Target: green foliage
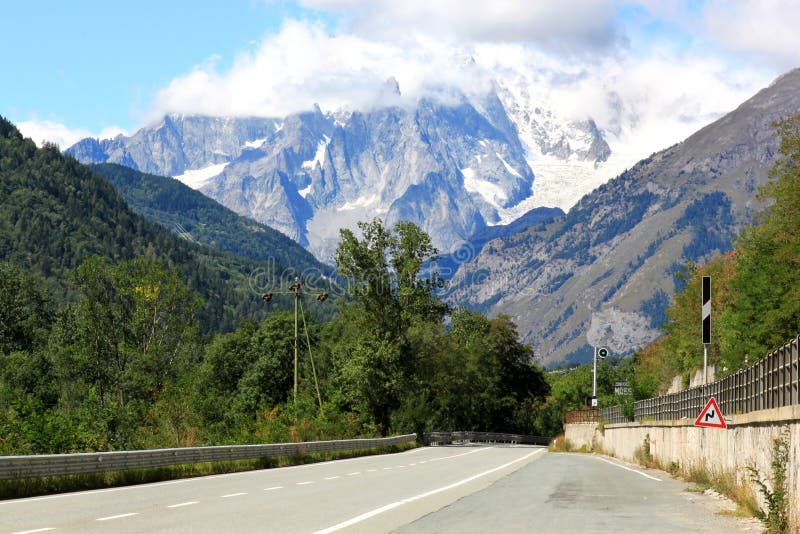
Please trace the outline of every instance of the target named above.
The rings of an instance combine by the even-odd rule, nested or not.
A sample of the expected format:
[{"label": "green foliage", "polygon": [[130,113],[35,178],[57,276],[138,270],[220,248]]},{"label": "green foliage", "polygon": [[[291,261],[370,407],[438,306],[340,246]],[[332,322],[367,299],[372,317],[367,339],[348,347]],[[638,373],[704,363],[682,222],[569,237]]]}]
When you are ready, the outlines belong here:
[{"label": "green foliage", "polygon": [[[340,272],[347,278],[352,299],[333,306],[302,303],[302,309],[337,308],[337,315],[321,325],[304,314],[298,325],[280,295],[267,304],[256,297],[264,290],[284,287],[275,267],[184,241],[132,212],[108,182],[51,146],[39,150],[7,121],[0,121],[0,454],[28,454],[186,446],[202,444],[272,442],[346,438],[398,432],[436,430],[488,430],[547,434],[553,412],[544,411],[549,385],[533,360],[533,348],[519,342],[516,327],[507,316],[493,319],[461,310],[453,314],[434,292],[444,285],[438,275],[422,269],[436,253],[429,236],[408,222],[387,230],[379,220],[360,224],[362,236],[344,230],[337,256]],[[147,201],[164,210],[176,207],[176,222],[228,247],[256,247],[253,236],[234,237],[246,222],[154,177],[142,177],[119,168],[102,167],[122,184],[144,213]],[[300,329],[298,392],[292,396],[296,329]],[[311,352],[322,391],[321,403],[312,382]]]},{"label": "green foliage", "polygon": [[534,431],[538,422],[531,414],[542,404],[548,389],[541,370],[532,363],[533,353],[531,347],[519,343],[516,328],[507,316],[489,320],[481,315],[460,311],[453,314],[449,332],[443,321],[447,308],[432,292],[443,284],[435,273],[421,279],[421,266],[436,254],[429,237],[413,224],[403,222],[390,231],[378,219],[360,224],[362,238],[347,230],[342,230],[342,241],[337,251],[338,272],[348,278],[354,300],[327,328],[326,337],[332,340],[325,348],[332,371],[331,378],[339,407],[366,415],[384,432],[393,427],[421,432],[425,430],[480,430],[504,428],[510,431]]},{"label": "green foliage", "polygon": [[17,350],[30,350],[40,346],[46,338],[47,331],[52,318],[52,311],[47,294],[42,291],[39,286],[41,282],[32,275],[13,265],[5,262],[0,262],[0,353],[5,353]]},{"label": "green foliage", "polygon": [[[56,305],[77,299],[74,286],[68,282],[73,271],[87,259],[97,254],[112,263],[143,257],[154,258],[177,270],[190,288],[202,296],[206,304],[199,314],[201,321],[212,331],[231,331],[241,319],[262,319],[268,310],[257,297],[262,286],[273,288],[288,271],[284,265],[273,262],[259,262],[188,242],[134,213],[107,180],[94,173],[71,157],[61,155],[55,146],[38,149],[31,140],[23,138],[10,122],[0,118],[0,259],[43,277],[51,295],[58,295]],[[275,249],[275,257],[282,255]]]},{"label": "green foliage", "polygon": [[687,269],[685,289],[676,296],[674,304],[668,310],[669,319],[665,327],[666,334],[661,340],[636,354],[636,381],[652,393],[663,391],[675,375],[689,376],[703,364],[703,347],[700,341],[700,320],[701,278],[705,275],[712,276],[712,343],[709,347],[709,362],[717,364],[717,374],[724,376],[753,363],[798,334],[800,330],[800,241],[797,230],[800,225],[800,122],[800,115],[777,122],[776,127],[781,139],[781,158],[770,173],[774,180],[760,190],[759,197],[762,201],[773,201],[761,216],[758,224],[745,228],[735,242],[733,252],[710,262],[702,268],[691,266]]},{"label": "green foliage", "polygon": [[140,172],[125,166],[113,164],[90,165],[92,170],[108,179],[133,211],[187,239],[242,256],[261,261],[274,261],[277,265],[290,266],[298,272],[314,272],[329,275],[332,269],[316,260],[313,255],[291,239],[274,229],[237,214],[212,199],[174,179]]},{"label": "green foliage", "polygon": [[791,496],[790,489],[787,485],[787,469],[789,461],[789,432],[788,427],[784,427],[780,436],[773,440],[772,458],[771,463],[772,474],[769,481],[769,485],[764,481],[755,467],[748,466],[752,481],[757,485],[767,504],[767,511],[758,511],[757,515],[761,519],[769,533],[781,533],[788,532],[789,522],[789,511]]}]

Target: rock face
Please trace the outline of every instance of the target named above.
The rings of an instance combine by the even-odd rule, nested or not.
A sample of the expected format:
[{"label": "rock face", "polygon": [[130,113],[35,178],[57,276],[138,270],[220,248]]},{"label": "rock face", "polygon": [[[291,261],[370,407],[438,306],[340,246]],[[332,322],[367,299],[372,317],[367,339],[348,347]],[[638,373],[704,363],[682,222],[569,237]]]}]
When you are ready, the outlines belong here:
[{"label": "rock face", "polygon": [[661,312],[676,288],[675,271],[688,260],[703,263],[730,249],[732,238],[761,208],[756,200],[756,189],[768,180],[768,174],[775,161],[779,142],[771,125],[775,120],[800,112],[800,69],[786,74],[727,115],[674,146],[649,157],[580,200],[565,216],[486,243],[477,256],[462,264],[452,282],[448,299],[495,314],[507,313],[516,321],[525,340],[532,343],[543,362],[586,361],[592,354],[591,345],[607,345],[615,355],[625,355],[657,336]]},{"label": "rock face", "polygon": [[378,216],[390,224],[403,220],[415,222],[429,233],[440,250],[447,252],[488,226],[510,222],[534,207],[534,172],[527,158],[532,147],[564,160],[601,161],[608,156],[609,148],[593,121],[559,122],[551,111],[529,109],[531,101],[513,102],[513,95],[499,88],[479,98],[449,93],[447,98],[424,98],[411,103],[402,99],[396,81],[388,80],[377,100],[380,104],[367,111],[323,113],[320,109],[281,118],[223,118],[169,115],[156,125],[142,129],[132,136],[106,140],[84,139],[66,151],[85,163],[118,163],[149,173],[176,177],[239,213],[280,230],[310,249],[320,258],[329,261],[338,241],[338,229]]}]

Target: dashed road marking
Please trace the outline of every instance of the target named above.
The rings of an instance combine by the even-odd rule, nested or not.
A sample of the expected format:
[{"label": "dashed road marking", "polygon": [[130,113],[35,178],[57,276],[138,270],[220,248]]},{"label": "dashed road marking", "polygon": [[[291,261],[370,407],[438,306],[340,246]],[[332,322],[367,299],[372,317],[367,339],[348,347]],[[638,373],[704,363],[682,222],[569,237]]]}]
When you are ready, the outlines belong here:
[{"label": "dashed road marking", "polygon": [[303,481],[305,482],[299,482],[295,484],[299,486],[314,484],[314,481]]},{"label": "dashed road marking", "polygon": [[283,489],[283,486],[272,486],[274,487],[269,487],[264,489],[264,491],[273,491]]},{"label": "dashed road marking", "polygon": [[245,495],[247,495],[247,493],[243,492],[238,492],[240,493],[235,493],[223,495],[222,494],[221,498],[230,498]]},{"label": "dashed road marking", "polygon": [[454,483],[420,494],[388,504],[322,530],[319,531],[315,534],[328,534],[359,523],[365,520],[398,507],[463,485],[477,479],[501,470],[528,459],[536,454],[541,453],[544,449],[539,449],[521,457],[494,468],[487,470]]},{"label": "dashed road marking", "polygon": [[325,477],[325,480],[334,480],[340,478],[340,476],[336,475],[338,476],[335,476]]},{"label": "dashed road marking", "polygon": [[111,516],[101,518],[97,518],[96,521],[107,521],[124,518],[139,515],[138,513],[124,513],[126,514],[122,514]]},{"label": "dashed road marking", "polygon": [[361,474],[360,470],[359,472],[352,472],[347,474],[347,476],[356,476]]},{"label": "dashed road marking", "polygon": [[46,528],[41,528],[32,530],[20,531],[12,533],[13,534],[31,534],[55,530],[55,528],[53,527],[44,527]]},{"label": "dashed road marking", "polygon": [[167,508],[176,508],[188,506],[193,505],[199,503],[196,501],[187,501],[189,502],[177,503],[179,504],[168,505]]}]

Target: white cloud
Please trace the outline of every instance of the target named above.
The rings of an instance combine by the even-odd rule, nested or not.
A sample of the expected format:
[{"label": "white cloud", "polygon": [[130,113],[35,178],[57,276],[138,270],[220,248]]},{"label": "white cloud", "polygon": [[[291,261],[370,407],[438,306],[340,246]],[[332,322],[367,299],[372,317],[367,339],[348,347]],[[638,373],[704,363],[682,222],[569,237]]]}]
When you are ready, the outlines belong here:
[{"label": "white cloud", "polygon": [[703,9],[703,24],[707,37],[717,43],[727,51],[748,56],[758,61],[765,62],[781,70],[800,67],[800,32],[797,24],[800,19],[800,3],[794,0],[739,0],[735,2],[720,0],[708,0]]},{"label": "white cloud", "polygon": [[352,34],[330,35],[320,25],[289,20],[279,33],[266,37],[259,47],[238,57],[230,71],[221,73],[209,62],[174,80],[157,94],[150,119],[155,120],[166,112],[235,115],[283,116],[295,112],[309,110],[317,103],[324,109],[352,108],[363,109],[376,103],[384,83],[392,75],[398,80],[403,94],[411,99],[419,96],[437,84],[486,90],[488,79],[473,68],[462,68],[463,56],[454,52],[452,47],[436,40],[420,37],[409,43],[400,44],[372,41]]},{"label": "white cloud", "polygon": [[47,120],[33,119],[16,123],[17,127],[24,136],[32,139],[40,147],[46,142],[55,143],[63,150],[68,148],[79,140],[89,137],[93,137],[101,139],[107,139],[112,138],[121,133],[127,136],[127,132],[123,129],[115,126],[106,127],[98,134],[94,134],[87,130],[83,129],[72,129],[58,122]]},{"label": "white cloud", "polygon": [[344,13],[347,29],[377,40],[396,40],[408,35],[421,33],[461,41],[525,42],[560,51],[581,51],[588,48],[594,51],[614,45],[620,36],[615,21],[615,8],[613,0],[559,0],[555,1],[535,0],[494,0],[490,2],[476,0],[303,0],[302,4],[313,9]]},{"label": "white cloud", "polygon": [[[642,157],[679,141],[748,98],[778,74],[773,67],[743,62],[722,53],[712,42],[698,39],[676,43],[691,30],[699,32],[704,23],[691,21],[698,9],[680,0],[661,3],[651,0],[586,2],[579,0],[558,3],[501,1],[488,3],[470,1],[304,0],[307,7],[345,14],[344,31],[334,36],[320,24],[289,20],[277,34],[268,35],[257,47],[237,57],[230,69],[220,70],[213,58],[183,76],[177,77],[157,95],[149,119],[155,121],[168,112],[192,114],[281,117],[320,105],[325,111],[341,108],[365,110],[380,104],[381,87],[389,77],[397,78],[405,103],[430,94],[446,95],[444,88],[455,88],[469,96],[486,94],[495,79],[524,85],[528,92],[559,115],[579,119],[593,118],[608,137],[613,151],[630,151],[631,158]],[[625,40],[621,20],[612,20],[622,4],[642,10],[626,23],[638,25],[636,47],[608,46]],[[637,42],[655,20],[672,27],[655,33],[661,41]],[[737,10],[711,0],[704,13],[732,13]],[[596,54],[570,54],[568,61],[561,52],[568,47],[601,50]],[[798,37],[786,34],[779,49],[786,49]],[[570,45],[549,40],[572,34]],[[757,9],[748,1],[736,5]],[[724,32],[715,37],[722,43]]]}]

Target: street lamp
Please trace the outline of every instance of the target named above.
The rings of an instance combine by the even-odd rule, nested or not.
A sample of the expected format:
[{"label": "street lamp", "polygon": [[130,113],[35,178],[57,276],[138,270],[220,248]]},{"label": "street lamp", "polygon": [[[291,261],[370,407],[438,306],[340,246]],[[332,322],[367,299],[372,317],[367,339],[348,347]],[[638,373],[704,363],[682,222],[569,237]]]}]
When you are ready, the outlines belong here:
[{"label": "street lamp", "polygon": [[593,383],[592,406],[594,408],[596,408],[598,404],[597,397],[597,358],[604,359],[608,356],[608,349],[601,347],[593,347],[594,351],[593,360]]}]

